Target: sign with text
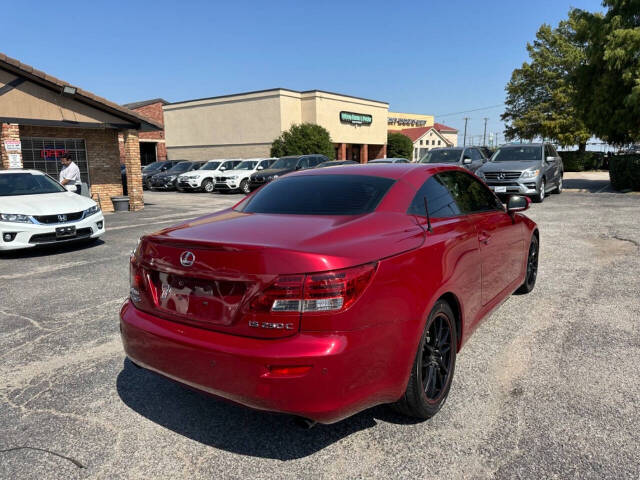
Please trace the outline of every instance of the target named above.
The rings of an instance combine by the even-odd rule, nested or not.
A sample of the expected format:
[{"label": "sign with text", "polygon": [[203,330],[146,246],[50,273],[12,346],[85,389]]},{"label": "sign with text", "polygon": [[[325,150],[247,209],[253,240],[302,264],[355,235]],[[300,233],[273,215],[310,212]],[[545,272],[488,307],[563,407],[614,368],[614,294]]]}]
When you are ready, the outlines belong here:
[{"label": "sign with text", "polygon": [[20,154],[12,153],[13,154],[8,154],[9,166],[9,168],[22,168],[22,161],[21,156]]},{"label": "sign with text", "polygon": [[340,118],[341,122],[353,124],[358,125],[370,125],[372,122],[372,115],[341,111],[340,114]]},{"label": "sign with text", "polygon": [[67,149],[43,149],[40,153],[41,158],[51,159],[55,159],[60,157],[64,154],[67,153]]},{"label": "sign with text", "polygon": [[8,152],[20,152],[21,150],[21,141],[19,140],[5,140],[4,142],[5,150]]},{"label": "sign with text", "polygon": [[394,125],[414,127],[422,127],[426,125],[426,120],[423,120],[407,118],[389,117],[388,120],[388,125]]}]

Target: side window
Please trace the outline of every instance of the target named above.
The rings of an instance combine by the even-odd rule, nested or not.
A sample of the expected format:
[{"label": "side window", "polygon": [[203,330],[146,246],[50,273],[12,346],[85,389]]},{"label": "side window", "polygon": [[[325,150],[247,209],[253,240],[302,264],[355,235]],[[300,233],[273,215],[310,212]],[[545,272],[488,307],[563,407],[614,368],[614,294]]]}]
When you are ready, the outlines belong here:
[{"label": "side window", "polygon": [[460,215],[460,210],[450,192],[438,176],[432,176],[421,187],[416,194],[407,212],[409,214],[414,215],[425,216],[426,214],[424,197],[426,197],[429,210],[429,216],[432,218],[445,218]]},{"label": "side window", "polygon": [[481,161],[483,158],[481,154],[476,148],[472,148],[471,151],[471,157],[472,161]]},{"label": "side window", "polygon": [[298,163],[298,168],[300,169],[304,169],[309,168],[309,157],[303,157]]},{"label": "side window", "polygon": [[226,170],[233,169],[234,167],[233,162],[231,161],[227,161],[222,164],[221,168],[225,168]]},{"label": "side window", "polygon": [[501,205],[493,193],[481,182],[470,175],[466,173],[457,171],[448,171],[437,175],[448,189],[462,213],[467,214],[498,210],[503,210]]}]

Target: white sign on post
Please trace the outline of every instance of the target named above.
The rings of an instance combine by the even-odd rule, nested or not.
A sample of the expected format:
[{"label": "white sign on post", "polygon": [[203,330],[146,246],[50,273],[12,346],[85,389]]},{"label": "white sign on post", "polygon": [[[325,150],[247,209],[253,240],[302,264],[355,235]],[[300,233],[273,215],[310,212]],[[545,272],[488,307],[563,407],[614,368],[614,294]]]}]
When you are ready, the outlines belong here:
[{"label": "white sign on post", "polygon": [[21,155],[19,154],[10,154],[8,155],[9,159],[9,168],[22,168],[22,164]]},{"label": "white sign on post", "polygon": [[19,140],[4,140],[5,150],[8,152],[14,151],[12,152],[20,152],[21,150],[21,141]]}]

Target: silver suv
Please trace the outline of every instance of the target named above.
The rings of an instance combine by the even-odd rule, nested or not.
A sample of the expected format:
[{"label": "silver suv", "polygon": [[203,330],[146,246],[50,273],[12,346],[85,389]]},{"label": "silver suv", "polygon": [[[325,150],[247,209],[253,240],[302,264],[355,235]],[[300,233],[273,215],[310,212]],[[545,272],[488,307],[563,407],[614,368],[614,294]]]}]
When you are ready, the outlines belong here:
[{"label": "silver suv", "polygon": [[475,173],[498,195],[517,194],[531,196],[534,202],[542,202],[548,192],[561,193],[563,186],[563,165],[562,160],[552,145],[547,143],[531,143],[529,144],[506,144],[499,148],[493,155],[490,161],[481,166]]}]

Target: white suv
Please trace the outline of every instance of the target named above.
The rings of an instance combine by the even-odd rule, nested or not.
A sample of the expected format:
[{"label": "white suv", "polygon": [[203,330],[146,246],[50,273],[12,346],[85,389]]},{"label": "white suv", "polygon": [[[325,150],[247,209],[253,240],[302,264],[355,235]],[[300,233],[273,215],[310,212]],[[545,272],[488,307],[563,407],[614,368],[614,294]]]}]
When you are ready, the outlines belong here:
[{"label": "white suv", "polygon": [[181,191],[190,190],[200,190],[211,193],[214,189],[215,177],[222,172],[235,168],[242,160],[236,159],[219,159],[217,160],[210,160],[197,170],[192,171],[179,175],[176,183],[177,189]]},{"label": "white suv", "polygon": [[243,160],[235,169],[216,176],[215,186],[215,190],[222,191],[230,191],[239,190],[246,194],[250,193],[249,182],[249,177],[254,173],[260,170],[267,169],[275,162],[276,158],[268,158],[266,159],[258,158]]}]

